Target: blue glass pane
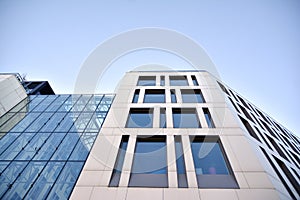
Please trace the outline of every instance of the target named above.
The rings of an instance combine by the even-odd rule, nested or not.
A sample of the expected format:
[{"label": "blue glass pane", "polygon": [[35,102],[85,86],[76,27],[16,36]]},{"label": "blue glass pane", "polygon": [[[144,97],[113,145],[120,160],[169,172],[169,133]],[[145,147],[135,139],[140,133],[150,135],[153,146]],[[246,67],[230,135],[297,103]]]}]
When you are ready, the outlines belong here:
[{"label": "blue glass pane", "polygon": [[210,128],[215,128],[214,122],[213,121],[208,109],[207,108],[203,108],[204,115],[208,126]]},{"label": "blue glass pane", "polygon": [[30,124],[26,130],[28,132],[36,132],[40,130],[40,128],[44,126],[48,121],[53,114],[54,113],[43,113],[31,124]]},{"label": "blue glass pane", "polygon": [[171,90],[171,102],[173,103],[177,103],[176,95],[174,90]]},{"label": "blue glass pane", "polygon": [[191,76],[192,78],[193,84],[194,86],[198,86],[199,85],[195,76]]},{"label": "blue glass pane", "polygon": [[135,90],[134,96],[132,102],[133,103],[137,103],[138,102],[139,94],[140,90],[138,89],[139,90]]},{"label": "blue glass pane", "polygon": [[57,111],[70,96],[71,95],[59,95],[57,99],[49,105],[45,111],[48,112],[53,112]]},{"label": "blue glass pane", "polygon": [[98,132],[100,129],[105,118],[106,114],[107,113],[100,113],[98,112],[94,114],[91,118],[88,125],[87,126],[85,130],[85,131],[90,132]]},{"label": "blue glass pane", "polygon": [[72,95],[60,106],[62,107],[59,107],[58,111],[64,112],[67,111],[71,111],[69,110],[73,107],[74,103],[75,105],[76,103],[81,96],[82,95]]},{"label": "blue glass pane", "polygon": [[52,157],[51,160],[67,160],[75,146],[79,138],[79,135],[76,133],[68,133],[59,146],[55,153]]},{"label": "blue glass pane", "polygon": [[65,166],[56,183],[52,189],[48,197],[48,199],[68,199],[74,186],[76,182],[80,172],[83,166],[84,162],[68,162]]},{"label": "blue glass pane", "polygon": [[71,127],[76,120],[80,113],[67,113],[66,117],[65,115],[64,117],[57,126],[55,130],[53,131],[56,132],[68,132]]},{"label": "blue glass pane", "polygon": [[3,197],[3,199],[22,199],[30,188],[31,184],[34,182],[38,175],[41,171],[46,163],[47,162],[30,162],[25,169],[21,174],[16,180],[10,189],[10,190],[7,191]]},{"label": "blue glass pane", "polygon": [[189,110],[191,109],[186,110],[184,109],[173,109],[173,127],[176,128],[201,128],[200,123],[197,116],[196,111],[193,109]]},{"label": "blue glass pane", "polygon": [[191,146],[194,162],[196,173],[197,175],[206,174],[229,174],[229,172],[224,158],[218,142],[193,142],[192,141]]},{"label": "blue glass pane", "polygon": [[0,154],[4,151],[5,151],[8,146],[13,142],[17,139],[16,138],[22,133],[12,133],[10,132],[6,134],[0,141]]},{"label": "blue glass pane", "polygon": [[[23,132],[28,126],[29,125],[41,114],[39,113],[18,113],[17,116],[22,119],[22,120],[18,122],[19,123],[10,130],[12,132]],[[1,128],[1,132],[4,131],[10,131],[8,130],[2,130],[2,126]]]},{"label": "blue glass pane", "polygon": [[55,95],[48,95],[45,99],[38,104],[32,111],[33,112],[43,112],[55,99],[59,96]]},{"label": "blue glass pane", "polygon": [[63,166],[64,166],[65,162],[48,162],[47,166],[45,168],[40,175],[33,186],[30,190],[25,199],[46,199],[47,197],[47,195],[51,189],[58,176],[62,170]]},{"label": "blue glass pane", "polygon": [[27,164],[27,162],[17,162],[13,161],[6,169],[1,175],[0,178],[0,197],[4,194],[6,190],[12,186],[12,184],[19,174],[24,168]]},{"label": "blue glass pane", "polygon": [[71,109],[71,111],[75,112],[78,111],[82,111],[90,99],[91,97],[91,95],[82,95],[73,106]]},{"label": "blue glass pane", "polygon": [[193,90],[187,89],[189,90],[181,90],[182,100],[185,103],[203,103],[205,102],[202,94],[200,90],[196,89],[198,90]]},{"label": "blue glass pane", "polygon": [[56,113],[51,116],[49,121],[47,121],[45,125],[44,125],[40,131],[41,132],[53,132],[56,127],[59,126],[64,117],[65,117],[66,113]]},{"label": "blue glass pane", "polygon": [[160,109],[160,128],[166,128],[166,113],[165,109]]},{"label": "blue glass pane", "polygon": [[161,78],[160,82],[160,86],[165,86],[165,77],[163,76],[159,77]]},{"label": "blue glass pane", "polygon": [[37,133],[26,146],[18,155],[15,159],[16,160],[31,160],[36,153],[38,152],[42,145],[44,145],[45,142],[50,135],[50,133]]},{"label": "blue glass pane", "polygon": [[144,99],[144,103],[165,103],[165,90],[146,90],[145,93]]},{"label": "blue glass pane", "polygon": [[72,128],[71,126],[71,131],[82,132],[85,130],[90,121],[90,120],[94,114],[95,113],[89,112],[91,113],[81,113],[80,115],[74,123]]},{"label": "blue glass pane", "polygon": [[34,133],[27,133],[25,132],[20,135],[0,156],[0,160],[12,160],[22,149],[22,148],[26,146],[34,135]]},{"label": "blue glass pane", "polygon": [[188,86],[188,84],[187,77],[183,76],[170,76],[170,86]]},{"label": "blue glass pane", "polygon": [[89,151],[90,150],[88,146],[92,145],[94,141],[95,138],[89,140],[89,138],[85,138],[85,141],[84,139],[79,140],[69,159],[69,160],[80,161],[85,161],[88,155]]},{"label": "blue glass pane", "polygon": [[129,128],[151,128],[153,123],[153,111],[150,109],[131,109],[130,113],[128,118],[126,127]]},{"label": "blue glass pane", "polygon": [[141,76],[140,78],[139,76],[138,84],[136,85],[141,86],[155,86],[156,84],[156,77],[154,76]]},{"label": "blue glass pane", "polygon": [[8,112],[26,112],[27,108],[25,107],[29,106],[27,104],[31,101],[29,97],[27,97],[23,100]]},{"label": "blue glass pane", "polygon": [[0,171],[1,175],[2,173],[9,163],[8,161],[0,161]]},{"label": "blue glass pane", "polygon": [[56,146],[57,148],[59,145],[66,133],[52,133],[50,137],[49,137],[45,143],[37,152],[33,159],[34,160],[49,160],[52,155],[53,155],[56,150]]},{"label": "blue glass pane", "polygon": [[132,169],[131,173],[154,174],[166,174],[167,172],[166,150],[166,146],[165,142],[156,141],[152,141],[151,140],[147,141],[137,141],[135,149],[135,151]]}]

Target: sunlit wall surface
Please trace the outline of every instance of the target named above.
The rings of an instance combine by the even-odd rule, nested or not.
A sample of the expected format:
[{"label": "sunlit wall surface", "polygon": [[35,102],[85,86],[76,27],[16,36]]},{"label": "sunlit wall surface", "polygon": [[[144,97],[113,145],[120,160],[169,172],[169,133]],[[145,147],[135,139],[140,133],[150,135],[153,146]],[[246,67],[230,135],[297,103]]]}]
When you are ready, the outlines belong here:
[{"label": "sunlit wall surface", "polygon": [[65,199],[69,198],[75,184],[92,146],[97,136],[115,95],[31,95],[17,105],[2,117],[0,119],[0,199]]}]

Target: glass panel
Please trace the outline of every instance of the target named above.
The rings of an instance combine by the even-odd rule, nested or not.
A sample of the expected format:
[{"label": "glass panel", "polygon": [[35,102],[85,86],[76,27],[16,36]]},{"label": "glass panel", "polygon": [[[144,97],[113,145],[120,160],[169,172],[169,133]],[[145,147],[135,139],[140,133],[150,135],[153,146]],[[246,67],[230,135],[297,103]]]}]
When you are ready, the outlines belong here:
[{"label": "glass panel", "polygon": [[71,111],[69,110],[73,107],[74,103],[75,105],[76,103],[81,96],[82,95],[71,95],[70,98],[67,99],[61,106],[62,107],[59,107],[58,111],[63,111],[61,112],[69,111]]},{"label": "glass panel", "polygon": [[73,106],[71,109],[72,112],[77,112],[82,111],[88,102],[91,97],[91,95],[82,95]]},{"label": "glass panel", "polygon": [[201,126],[198,117],[196,113],[196,109],[191,109],[187,108],[181,109],[173,108],[173,127],[176,128],[201,128]]},{"label": "glass panel", "polygon": [[178,183],[178,187],[182,188],[186,188],[188,187],[186,173],[185,162],[184,158],[184,154],[181,140],[181,136],[174,136],[175,144],[176,159],[177,173]]},{"label": "glass panel", "polygon": [[14,161],[10,163],[10,164],[1,175],[0,178],[0,197],[4,194],[7,189],[11,188],[12,184],[16,178],[17,178],[19,174],[27,164],[27,162],[16,162]]},{"label": "glass panel", "polygon": [[131,108],[130,111],[127,121],[126,126],[128,128],[151,128],[153,123],[153,109],[149,109],[143,108],[139,109],[135,109]]},{"label": "glass panel", "polygon": [[112,174],[112,175],[109,186],[112,187],[117,187],[119,184],[119,182],[122,170],[124,160],[128,143],[129,136],[122,136],[122,140],[120,145],[119,148],[116,160]]},{"label": "glass panel", "polygon": [[26,146],[18,155],[15,159],[18,160],[31,160],[33,157],[45,142],[50,135],[50,133],[37,133],[30,141]]},{"label": "glass panel", "polygon": [[176,95],[175,90],[170,90],[171,94],[171,102],[173,103],[177,103]]},{"label": "glass panel", "polygon": [[156,77],[154,76],[140,76],[138,80],[138,81],[137,85],[140,86],[155,86],[156,84]]},{"label": "glass panel", "polygon": [[78,133],[68,133],[62,142],[59,146],[55,153],[52,157],[51,160],[67,160],[76,144],[79,138],[79,137]]},{"label": "glass panel", "polygon": [[90,142],[89,138],[83,137],[78,142],[69,159],[70,160],[85,161],[89,153],[90,148],[86,145],[90,145],[94,143],[95,138],[92,138]]},{"label": "glass panel", "polygon": [[54,112],[58,110],[70,96],[71,95],[59,95],[57,99],[48,107],[47,108],[45,111],[48,112]]},{"label": "glass panel", "polygon": [[20,135],[0,156],[0,160],[12,160],[22,149],[22,148],[26,146],[34,135],[36,133],[27,133],[25,132]]},{"label": "glass panel", "polygon": [[208,108],[203,108],[203,110],[207,124],[209,128],[215,128],[215,126],[209,111]]},{"label": "glass panel", "polygon": [[55,95],[48,95],[44,100],[39,103],[40,104],[36,106],[32,111],[33,112],[43,112],[55,99],[59,96]]},{"label": "glass panel", "polygon": [[43,113],[32,123],[31,123],[25,131],[30,132],[36,132],[40,130],[48,121],[53,114],[54,113]]},{"label": "glass panel", "polygon": [[158,89],[154,90],[145,90],[144,103],[165,103],[165,90],[161,90]]},{"label": "glass panel", "polygon": [[22,133],[10,133],[10,132],[6,134],[0,141],[0,154],[4,151],[5,151],[8,146],[13,142],[15,141],[17,137],[20,137],[18,136]]},{"label": "glass panel", "polygon": [[59,145],[66,133],[52,133],[50,137],[46,140],[45,144],[38,150],[36,155],[34,156],[33,160],[49,160],[56,150],[56,146],[57,148]]},{"label": "glass panel", "polygon": [[165,76],[161,76],[160,79],[161,77],[160,82],[160,86],[165,86]]},{"label": "glass panel", "polygon": [[205,103],[205,101],[200,89],[182,89],[181,91],[182,99],[183,103]]},{"label": "glass panel", "polygon": [[197,175],[206,174],[223,174],[228,175],[229,173],[223,154],[222,150],[221,150],[219,142],[215,141],[211,141],[208,139],[202,138],[198,140],[197,141],[197,137],[195,140],[191,142],[191,148],[195,167],[196,173]]},{"label": "glass panel", "polygon": [[[17,113],[16,115],[3,125],[0,129],[1,132],[9,132],[7,131],[14,132],[23,132],[26,128],[29,125],[41,114],[39,113]],[[15,126],[14,127],[14,128],[11,127]]]},{"label": "glass panel", "polygon": [[170,86],[188,86],[188,84],[187,77],[185,76],[170,76]]},{"label": "glass panel", "polygon": [[67,114],[58,125],[55,130],[54,132],[68,132],[72,125],[73,125],[74,121],[76,121],[77,117],[81,114],[79,113],[67,113]]},{"label": "glass panel", "polygon": [[160,128],[166,128],[166,109],[165,108],[161,108],[160,111]]},{"label": "glass panel", "polygon": [[136,90],[135,91],[134,96],[132,102],[133,103],[137,103],[138,102],[139,94],[140,90],[138,89]]},{"label": "glass panel", "polygon": [[[60,125],[62,119],[65,117],[66,113],[54,113],[50,118],[50,120],[45,123],[45,124],[40,131],[41,132],[53,132],[56,127]],[[44,115],[44,114],[45,113],[41,114]]]},{"label": "glass panel", "polygon": [[195,76],[193,75],[191,76],[193,83],[194,86],[198,86],[199,85]]},{"label": "glass panel", "polygon": [[143,137],[144,138],[137,138],[137,139],[131,172],[129,183],[129,186],[138,187],[168,187],[167,165],[166,144],[164,136],[155,136],[147,138]]},{"label": "glass panel", "polygon": [[64,168],[57,180],[48,197],[48,199],[68,199],[80,173],[83,166],[84,162],[67,162],[67,163]]},{"label": "glass panel", "polygon": [[42,172],[33,186],[30,190],[26,197],[26,199],[46,199],[48,194],[61,171],[65,163],[66,162],[48,162],[47,166],[45,168]]},{"label": "glass panel", "polygon": [[34,182],[38,175],[44,167],[44,164],[45,166],[46,162],[30,162],[25,169],[17,179],[12,186],[5,194],[3,197],[3,199],[22,199],[30,188],[32,183]]}]

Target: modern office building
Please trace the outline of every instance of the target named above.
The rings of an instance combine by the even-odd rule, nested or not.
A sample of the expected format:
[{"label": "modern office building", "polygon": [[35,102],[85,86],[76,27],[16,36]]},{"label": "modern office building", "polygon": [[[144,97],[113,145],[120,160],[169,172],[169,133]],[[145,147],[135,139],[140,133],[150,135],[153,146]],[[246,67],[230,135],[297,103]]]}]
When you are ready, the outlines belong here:
[{"label": "modern office building", "polygon": [[115,94],[95,95],[29,95],[0,118],[0,130],[2,137],[0,141],[0,198],[5,199],[121,199],[131,200],[140,199],[156,199],[160,200],[177,199],[205,200],[212,199],[300,199],[299,138],[258,108],[206,71],[133,71],[125,74]]}]

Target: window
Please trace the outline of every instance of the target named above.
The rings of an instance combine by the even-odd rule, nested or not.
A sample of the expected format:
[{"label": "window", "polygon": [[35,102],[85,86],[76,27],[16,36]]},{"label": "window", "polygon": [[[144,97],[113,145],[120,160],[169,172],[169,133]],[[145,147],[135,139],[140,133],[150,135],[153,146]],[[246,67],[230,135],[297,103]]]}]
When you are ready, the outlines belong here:
[{"label": "window", "polygon": [[173,103],[177,103],[176,95],[175,90],[170,90],[171,96],[171,102]]},{"label": "window", "polygon": [[122,138],[119,148],[116,160],[112,174],[112,175],[109,186],[113,187],[117,187],[119,184],[119,182],[121,174],[124,161],[125,156],[128,143],[129,136],[127,135],[123,135]]},{"label": "window", "polygon": [[174,136],[175,144],[176,162],[177,171],[178,187],[181,188],[187,188],[188,186],[186,172],[185,162],[184,155],[184,153],[181,138],[181,136]]},{"label": "window", "polygon": [[162,76],[160,78],[160,86],[165,86],[165,78],[166,77]]},{"label": "window", "polygon": [[192,80],[194,86],[198,86],[199,85],[197,80],[195,76],[193,75],[191,76]]},{"label": "window", "polygon": [[138,80],[138,81],[137,85],[140,86],[155,86],[156,84],[156,77],[154,76],[140,76]]},{"label": "window", "polygon": [[203,136],[198,136],[194,137],[190,137],[192,154],[194,162],[195,170],[197,178],[198,186],[200,188],[239,188],[232,174],[232,171],[229,166],[229,163],[226,157],[220,141],[218,137]]},{"label": "window", "polygon": [[131,108],[129,114],[126,125],[127,128],[152,128],[153,124],[153,108]]},{"label": "window", "polygon": [[182,89],[181,92],[182,98],[182,102],[185,103],[205,103],[205,102],[204,98],[200,89]]},{"label": "window", "polygon": [[139,94],[140,90],[139,89],[135,90],[135,92],[133,98],[132,103],[137,103],[138,102]]},{"label": "window", "polygon": [[201,128],[201,127],[196,110],[195,108],[174,108],[172,109],[173,113],[173,127],[176,128]]},{"label": "window", "polygon": [[165,108],[161,108],[160,111],[160,128],[166,128],[166,109]]},{"label": "window", "polygon": [[148,137],[142,136],[144,137],[138,137],[136,143],[135,150],[131,172],[129,183],[129,187],[168,187],[167,165],[166,136],[156,136]]},{"label": "window", "polygon": [[170,76],[170,86],[188,86],[188,81],[186,76]]},{"label": "window", "polygon": [[161,89],[147,89],[145,90],[144,103],[165,103],[165,90]]},{"label": "window", "polygon": [[204,115],[208,126],[208,128],[215,128],[215,125],[213,121],[210,113],[208,109],[209,108],[203,108]]}]

